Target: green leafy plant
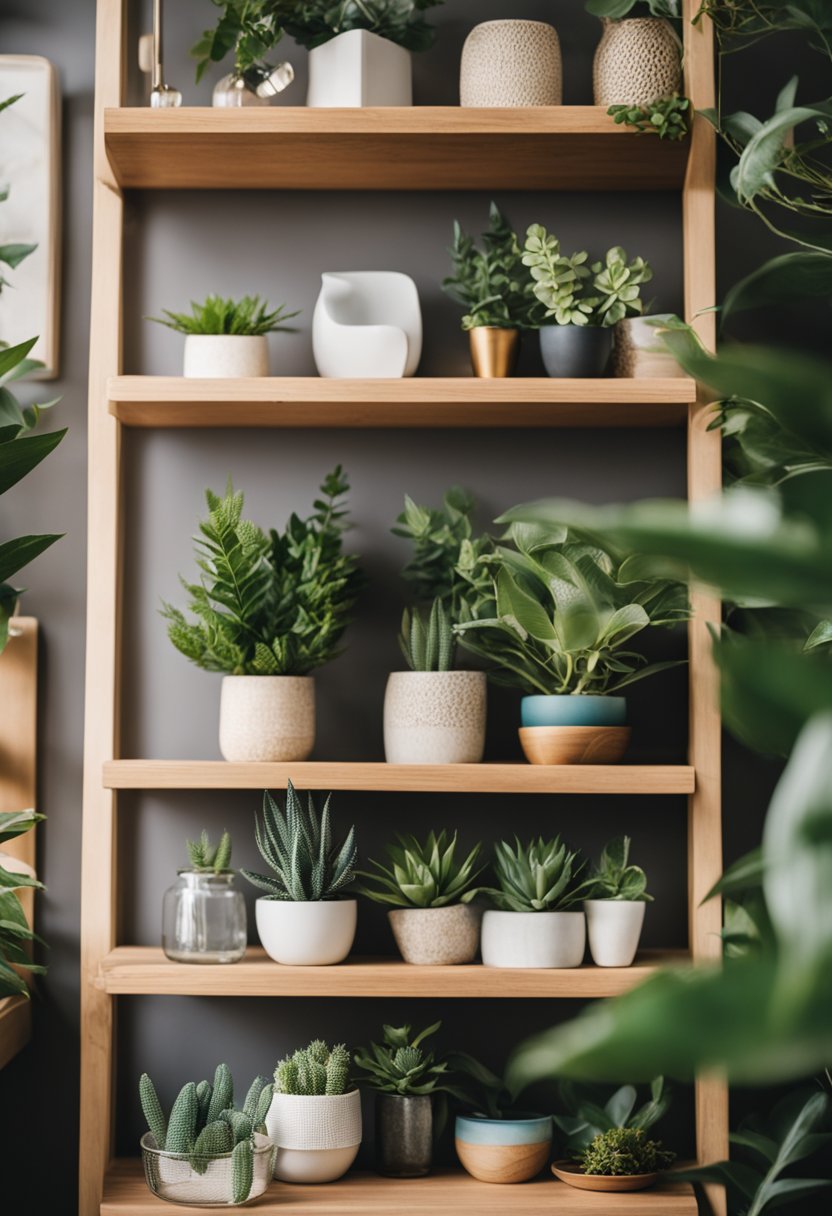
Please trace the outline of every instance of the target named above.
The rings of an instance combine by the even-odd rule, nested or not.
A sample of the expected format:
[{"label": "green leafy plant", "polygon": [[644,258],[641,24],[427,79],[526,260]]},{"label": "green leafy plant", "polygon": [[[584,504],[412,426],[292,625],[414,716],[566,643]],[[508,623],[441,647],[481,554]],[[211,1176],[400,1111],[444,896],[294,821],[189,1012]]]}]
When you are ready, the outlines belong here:
[{"label": "green leafy plant", "polygon": [[383,1025],[383,1044],[370,1043],[369,1048],[360,1050],[354,1057],[355,1064],[365,1075],[365,1082],[376,1091],[404,1096],[430,1095],[441,1092],[457,1092],[449,1080],[450,1075],[447,1061],[436,1057],[435,1052],[423,1049],[422,1044],[441,1028],[441,1021],[437,1021],[414,1036],[410,1025],[399,1027]]},{"label": "green leafy plant", "polygon": [[343,1043],[330,1048],[321,1040],[315,1040],[306,1048],[300,1049],[278,1062],[274,1073],[276,1093],[307,1096],[337,1096],[347,1092],[350,1082],[350,1055]]},{"label": "green leafy plant", "polygon": [[662,1148],[661,1142],[647,1140],[641,1128],[613,1128],[597,1136],[579,1157],[584,1173],[588,1175],[621,1176],[648,1174],[665,1169],[675,1160],[675,1153]]},{"label": "green leafy plant", "polygon": [[249,1088],[242,1109],[234,1107],[233,1079],[227,1065],[221,1063],[216,1069],[213,1084],[204,1079],[201,1083],[188,1082],[182,1087],[167,1117],[164,1112],[153,1083],[147,1073],[140,1077],[139,1092],[141,1107],[157,1149],[188,1158],[192,1169],[203,1175],[214,1158],[231,1156],[232,1172],[231,1195],[234,1203],[243,1203],[249,1196],[252,1183],[252,1170],[255,1133],[266,1135],[265,1119],[271,1103],[274,1087],[266,1077],[257,1077]]},{"label": "green leafy plant", "polygon": [[[17,892],[21,889],[43,889],[42,884],[31,874],[6,870],[0,858],[0,998],[10,996],[29,996],[29,987],[20,972],[24,970],[34,974],[45,974],[46,968],[33,963],[27,951],[30,943],[42,941],[30,928]],[[30,830],[37,823],[45,817],[26,810],[17,812],[0,812],[0,846]]]},{"label": "green leafy plant", "polygon": [[354,829],[350,828],[343,841],[333,843],[330,819],[330,794],[326,798],[322,811],[318,812],[311,792],[305,808],[290,779],[287,783],[285,811],[281,810],[268,791],[264,793],[262,820],[255,818],[256,841],[261,856],[273,873],[267,876],[245,869],[240,872],[254,885],[267,893],[266,899],[304,902],[336,899],[353,880],[357,858]]},{"label": "green leafy plant", "polygon": [[630,837],[624,836],[610,842],[604,847],[599,864],[582,886],[582,898],[589,899],[627,901],[652,901],[652,897],[646,891],[646,876],[642,868],[629,863]]},{"label": "green leafy plant", "polygon": [[638,1095],[635,1085],[624,1085],[617,1089],[608,1097],[600,1093],[598,1087],[577,1085],[569,1081],[561,1081],[558,1088],[560,1102],[569,1114],[554,1116],[554,1123],[565,1139],[565,1152],[575,1159],[600,1135],[616,1128],[625,1128],[647,1130],[663,1117],[671,1104],[671,1091],[661,1076],[651,1082],[649,1100],[636,1110]]},{"label": "green leafy plant", "polygon": [[499,328],[531,328],[531,316],[535,303],[528,275],[524,269],[522,251],[516,234],[496,204],[491,202],[489,228],[482,236],[482,248],[478,248],[473,239],[466,234],[458,222],[454,223],[454,240],[450,252],[454,273],[443,281],[441,288],[466,309],[461,324],[465,331],[481,326],[491,326]]},{"label": "green leafy plant", "polygon": [[148,319],[186,335],[214,335],[259,336],[274,332],[296,332],[285,322],[299,315],[299,311],[286,313],[284,304],[273,310],[258,296],[245,296],[238,300],[210,294],[201,304],[191,300],[191,315],[163,310],[163,317]]},{"label": "green leafy plant", "polygon": [[264,58],[281,40],[283,32],[277,12],[278,5],[275,0],[211,0],[222,13],[215,28],[206,30],[191,50],[191,55],[197,59],[196,78],[198,83],[209,65],[221,62],[233,50],[234,58],[234,72],[254,87],[273,69]]},{"label": "green leafy plant", "polygon": [[497,842],[494,853],[494,871],[498,886],[483,888],[474,893],[488,896],[499,910],[518,912],[551,912],[568,910],[581,900],[578,879],[584,864],[577,851],[571,852],[558,836],[547,841],[540,837],[523,845],[516,836],[514,849],[507,841]]},{"label": "green leafy plant", "polygon": [[375,887],[361,886],[358,891],[375,902],[401,908],[435,908],[468,901],[477,893],[473,889],[475,880],[483,867],[477,865],[481,846],[478,842],[462,861],[456,859],[457,833],[451,837],[444,829],[437,835],[432,830],[423,844],[412,835],[399,836],[397,844],[387,846],[389,867],[371,859],[370,864],[376,871],[357,871],[358,875],[374,883]]},{"label": "green leafy plant", "polygon": [[278,18],[286,30],[300,45],[312,49],[349,30],[361,29],[368,30],[411,51],[424,51],[434,43],[435,30],[422,14],[441,4],[444,0],[275,0],[274,7]]},{"label": "green leafy plant", "polygon": [[635,8],[637,15],[641,15],[641,10],[654,17],[677,18],[681,15],[680,0],[587,0],[585,7],[588,12],[596,16],[616,20],[628,17]]},{"label": "green leafy plant", "polygon": [[[587,265],[589,254],[584,250],[568,256],[561,253],[560,242],[541,225],[533,224],[528,228],[522,259],[524,265],[529,268],[533,282],[532,290],[543,309],[536,314],[536,325],[544,324],[552,318],[559,325],[610,327],[628,315],[642,313],[640,287],[653,278],[652,268],[640,256],[629,261],[625,250],[618,245],[609,249],[603,260]],[[583,295],[591,280],[591,288],[598,294]]]},{"label": "green leafy plant", "polygon": [[350,486],[339,465],[323,482],[311,516],[304,520],[292,514],[282,534],[273,529],[268,535],[251,522],[242,519],[243,497],[230,484],[223,499],[207,490],[208,518],[200,523],[200,535],[194,538],[202,582],[182,582],[198,622],[190,623],[181,611],[165,603],[161,612],[168,622],[168,636],[175,647],[196,665],[208,671],[254,675],[304,675],[336,657],[362,582],[357,558],[343,552],[343,535],[347,527],[343,498]]},{"label": "green leafy plant", "polygon": [[[32,244],[17,242],[0,243],[0,263],[13,270],[37,249],[37,244]],[[20,100],[23,94],[17,94],[0,101],[0,113]],[[0,204],[9,198],[10,189],[6,187],[0,190]],[[2,273],[0,276],[0,294],[3,288],[10,285]]]},{"label": "green leafy plant", "polygon": [[406,609],[403,615],[399,642],[402,653],[410,669],[416,672],[447,672],[452,668],[455,642],[450,614],[437,597],[427,615],[418,609]]},{"label": "green leafy plant", "polygon": [[661,139],[676,141],[684,139],[689,132],[691,109],[689,100],[675,93],[668,97],[656,100],[649,106],[631,106],[618,104],[610,106],[607,111],[617,125],[625,124],[633,127],[640,132],[656,134]]},{"label": "green leafy plant", "polygon": [[510,536],[517,548],[501,547],[488,564],[493,573],[495,615],[459,624],[455,629],[464,646],[487,663],[491,680],[535,694],[608,694],[675,664],[671,662],[649,663],[627,644],[647,628],[672,626],[688,618],[687,595],[678,579],[644,574],[638,557],[597,541],[590,544],[564,528],[511,528]]},{"label": "green leafy plant", "polygon": [[230,835],[227,831],[223,832],[218,845],[213,845],[207,833],[204,829],[199,840],[186,842],[190,865],[193,870],[198,872],[219,874],[229,869],[232,851],[232,843]]}]

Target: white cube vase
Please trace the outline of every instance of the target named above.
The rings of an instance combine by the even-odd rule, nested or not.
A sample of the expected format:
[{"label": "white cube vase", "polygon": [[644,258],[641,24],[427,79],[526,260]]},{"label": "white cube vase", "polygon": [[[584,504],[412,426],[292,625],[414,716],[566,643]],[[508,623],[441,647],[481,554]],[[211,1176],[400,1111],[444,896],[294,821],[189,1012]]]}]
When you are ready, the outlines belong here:
[{"label": "white cube vase", "polygon": [[328,1096],[310,1096],[275,1093],[266,1120],[268,1135],[277,1148],[273,1177],[288,1183],[324,1183],[334,1181],[343,1175],[355,1159],[361,1142],[362,1128],[360,1092],[356,1089],[342,1095]]},{"label": "white cube vase", "polygon": [[313,354],[319,375],[330,378],[397,378],[413,376],[417,369],[422,351],[422,320],[418,291],[413,280],[402,272],[329,272],[322,275],[322,286],[313,316]]},{"label": "white cube vase", "polygon": [[265,335],[202,335],[190,334],[185,338],[183,375],[187,378],[244,378],[269,376],[269,357],[268,342]]},{"label": "white cube vase", "polygon": [[385,758],[389,764],[456,764],[479,763],[483,757],[486,721],[486,675],[481,671],[417,672],[391,672],[387,683],[384,705],[384,732]]},{"label": "white cube vase", "polygon": [[340,34],[309,52],[307,105],[311,107],[383,107],[412,105],[412,65],[410,52],[387,39],[367,30],[352,30]]},{"label": "white cube vase", "polygon": [[225,760],[233,762],[289,762],[306,760],[312,751],[315,738],[315,704],[314,681],[311,676],[225,676],[222,683],[219,736],[220,750]]},{"label": "white cube vase", "polygon": [[483,918],[481,940],[482,961],[485,966],[508,968],[573,968],[581,965],[585,951],[586,937],[586,922],[583,912],[522,912],[487,910]]}]

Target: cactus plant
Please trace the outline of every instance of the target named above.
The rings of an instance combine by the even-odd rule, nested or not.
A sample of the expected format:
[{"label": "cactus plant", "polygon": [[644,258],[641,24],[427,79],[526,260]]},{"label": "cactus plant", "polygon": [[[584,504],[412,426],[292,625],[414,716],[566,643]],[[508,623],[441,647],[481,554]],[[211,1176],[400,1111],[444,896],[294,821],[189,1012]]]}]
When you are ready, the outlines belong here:
[{"label": "cactus plant", "polygon": [[244,1139],[235,1144],[232,1154],[232,1202],[236,1204],[244,1203],[248,1198],[251,1190],[253,1179],[253,1146],[250,1139]]},{"label": "cactus plant", "polygon": [[229,833],[224,831],[217,845],[213,845],[207,832],[203,830],[198,841],[186,841],[187,849],[191,868],[197,872],[219,874],[229,869],[232,849],[232,841]]},{"label": "cactus plant", "polygon": [[164,1148],[169,1153],[188,1154],[193,1151],[197,1132],[197,1124],[198,1106],[195,1083],[189,1081],[181,1090],[174,1104],[169,1118]]},{"label": "cactus plant", "polygon": [[353,880],[357,858],[353,826],[342,842],[333,845],[330,820],[330,794],[326,798],[322,811],[318,813],[311,792],[305,809],[290,780],[287,784],[285,811],[280,808],[267,790],[264,794],[262,820],[256,819],[255,826],[256,841],[262,858],[274,873],[268,876],[243,869],[242,874],[254,885],[267,893],[266,898],[285,901],[319,901],[335,899]]},{"label": "cactus plant", "polygon": [[455,650],[455,641],[450,613],[439,598],[435,598],[427,615],[418,609],[404,611],[399,642],[402,653],[410,669],[416,672],[446,672],[451,669]]},{"label": "cactus plant", "polygon": [[167,1134],[167,1120],[164,1114],[153,1083],[148,1074],[141,1075],[139,1086],[140,1100],[143,1112],[149,1128],[159,1147],[164,1147]]},{"label": "cactus plant", "polygon": [[515,848],[503,840],[495,846],[494,870],[499,886],[495,888],[483,888],[479,893],[490,896],[497,908],[503,911],[529,912],[534,911],[566,911],[582,898],[577,881],[584,864],[578,852],[571,852],[558,836],[546,842],[540,837],[524,846],[515,836]]},{"label": "cactus plant", "polygon": [[221,1116],[223,1111],[233,1106],[233,1079],[227,1064],[221,1063],[216,1067],[214,1079],[212,1095],[207,1114],[207,1122],[217,1121]]},{"label": "cactus plant", "polygon": [[399,836],[397,845],[388,845],[387,852],[392,865],[388,867],[372,859],[370,863],[377,872],[357,871],[358,875],[377,884],[377,889],[362,886],[359,892],[376,902],[402,908],[436,908],[470,900],[473,896],[471,888],[482,867],[476,866],[481,845],[477,843],[464,860],[458,863],[455,858],[457,834],[452,837],[443,829],[438,835],[431,831],[423,844],[413,836]]},{"label": "cactus plant", "polygon": [[335,1045],[331,1049],[322,1040],[315,1040],[306,1048],[299,1050],[279,1061],[275,1069],[275,1093],[309,1096],[337,1096],[347,1092],[349,1085],[350,1056],[344,1044]]}]

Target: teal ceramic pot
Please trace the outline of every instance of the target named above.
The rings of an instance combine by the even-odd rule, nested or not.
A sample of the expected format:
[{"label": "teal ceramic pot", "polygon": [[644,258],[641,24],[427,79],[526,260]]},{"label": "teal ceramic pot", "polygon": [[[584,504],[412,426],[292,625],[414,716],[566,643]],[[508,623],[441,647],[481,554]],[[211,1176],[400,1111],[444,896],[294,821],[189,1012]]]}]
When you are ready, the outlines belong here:
[{"label": "teal ceramic pot", "polygon": [[521,722],[523,727],[590,726],[623,726],[626,722],[626,701],[624,697],[594,695],[528,695],[521,699]]},{"label": "teal ceramic pot", "polygon": [[536,1176],[546,1166],[550,1154],[552,1134],[552,1116],[535,1116],[495,1119],[476,1116],[458,1116],[455,1125],[455,1145],[459,1160],[469,1174],[482,1181],[493,1183],[516,1183],[526,1181]]},{"label": "teal ceramic pot", "polygon": [[542,358],[547,374],[553,378],[596,378],[604,375],[612,350],[613,328],[571,325],[547,325],[540,328],[540,345]]}]

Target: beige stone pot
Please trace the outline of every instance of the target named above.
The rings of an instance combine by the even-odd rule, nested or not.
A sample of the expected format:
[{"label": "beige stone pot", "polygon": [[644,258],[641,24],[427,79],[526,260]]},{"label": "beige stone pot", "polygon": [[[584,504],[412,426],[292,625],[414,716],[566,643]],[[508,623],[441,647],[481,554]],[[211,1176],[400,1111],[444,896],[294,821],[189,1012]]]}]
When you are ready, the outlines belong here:
[{"label": "beige stone pot", "polygon": [[562,100],[562,69],[560,45],[556,30],[546,23],[526,20],[494,20],[477,25],[468,36],[462,52],[460,83],[460,104],[464,107],[515,107],[560,105]]},{"label": "beige stone pot", "polygon": [[667,21],[656,18],[633,18],[617,21],[604,20],[603,34],[594,56],[593,79],[595,105],[603,106],[619,105],[646,106],[679,90],[681,78],[681,48],[675,33]]},{"label": "beige stone pot", "polygon": [[221,754],[229,762],[289,762],[306,760],[313,749],[315,738],[315,700],[314,679],[309,676],[225,676],[222,684],[219,738]]},{"label": "beige stone pot", "polygon": [[388,677],[384,706],[384,732],[385,756],[388,763],[423,764],[477,763],[482,760],[485,739],[486,677],[482,672],[460,670],[444,672],[394,672]]},{"label": "beige stone pot", "polygon": [[418,965],[447,965],[471,963],[475,959],[479,946],[482,910],[471,905],[456,904],[438,908],[393,909],[387,913],[397,945],[405,962]]}]

